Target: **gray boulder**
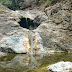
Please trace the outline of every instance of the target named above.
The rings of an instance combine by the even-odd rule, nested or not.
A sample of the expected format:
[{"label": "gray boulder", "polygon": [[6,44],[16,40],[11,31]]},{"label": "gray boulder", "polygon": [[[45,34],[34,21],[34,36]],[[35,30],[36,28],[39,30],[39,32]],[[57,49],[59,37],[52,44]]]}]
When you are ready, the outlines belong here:
[{"label": "gray boulder", "polygon": [[72,70],[72,62],[66,62],[62,61],[51,65],[47,67],[50,71],[57,72],[71,72]]},{"label": "gray boulder", "polygon": [[[31,11],[24,12],[20,11],[14,11],[7,9],[3,8],[5,7],[1,5],[2,8],[1,9],[2,11],[0,15],[0,28],[1,26],[0,31],[0,41],[1,39],[0,44],[0,51],[10,53],[27,53],[27,48],[25,48],[23,44],[26,37],[26,32],[29,31],[28,29],[20,27],[19,23],[17,23],[21,20],[20,19],[24,17],[25,18],[29,18],[27,17],[34,19],[32,18],[36,18],[34,17],[38,15],[38,14],[34,12],[36,11],[39,12],[36,10],[33,12]],[[39,33],[37,33],[39,44],[36,46],[41,49],[40,50],[39,52],[36,53],[40,53],[43,49],[41,37],[40,38]],[[36,35],[33,33],[32,33],[32,34]]]}]

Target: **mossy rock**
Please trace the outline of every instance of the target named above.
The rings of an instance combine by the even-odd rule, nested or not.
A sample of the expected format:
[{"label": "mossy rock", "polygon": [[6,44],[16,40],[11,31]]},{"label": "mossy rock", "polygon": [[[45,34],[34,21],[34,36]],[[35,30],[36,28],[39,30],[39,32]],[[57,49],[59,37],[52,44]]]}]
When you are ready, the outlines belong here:
[{"label": "mossy rock", "polygon": [[0,13],[6,13],[6,11],[4,10],[0,10]]},{"label": "mossy rock", "polygon": [[5,9],[4,11],[3,9],[3,8],[4,7],[0,6],[0,13],[6,13]]}]

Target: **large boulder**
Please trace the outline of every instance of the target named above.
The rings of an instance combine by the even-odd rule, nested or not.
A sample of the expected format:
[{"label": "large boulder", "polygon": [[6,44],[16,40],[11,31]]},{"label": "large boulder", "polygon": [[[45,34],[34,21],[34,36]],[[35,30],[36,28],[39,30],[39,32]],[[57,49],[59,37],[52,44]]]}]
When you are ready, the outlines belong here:
[{"label": "large boulder", "polygon": [[[1,7],[2,12],[0,14],[0,28],[1,26],[0,31],[0,41],[1,39],[0,44],[0,51],[10,53],[27,53],[27,49],[24,45],[24,42],[26,38],[26,34],[29,30],[25,28],[21,27],[20,26],[18,22],[20,21],[20,19],[24,17],[24,18],[28,18],[32,19],[30,18],[34,19],[38,14],[34,12],[30,11],[24,12],[20,11],[16,11],[8,10],[10,9],[3,7],[5,6],[0,5]],[[38,52],[36,53],[41,53],[39,52],[43,51],[42,41],[40,35],[39,37],[39,33],[36,32],[36,35],[38,39],[39,44],[38,42],[37,47],[38,48],[40,49],[36,51]],[[33,34],[35,39],[35,35],[32,31],[32,33],[31,37]]]},{"label": "large boulder", "polygon": [[[2,52],[12,52],[12,53],[15,53],[15,51],[12,49],[11,48],[14,48],[13,46],[17,45],[15,43],[21,42],[19,41],[18,37],[21,37],[22,38],[21,36],[25,36],[20,34],[24,34],[25,31],[28,31],[26,29],[25,30],[22,27],[20,27],[20,25],[18,24],[18,21],[20,21],[21,16],[22,17],[23,16],[18,13],[17,12],[13,11],[3,6],[3,5],[0,5],[0,51],[2,51]],[[19,43],[17,46],[21,46],[19,44],[21,44],[21,43]],[[25,50],[22,50],[22,51],[25,51]],[[18,47],[15,47],[18,48]],[[22,32],[21,32],[22,31]],[[23,37],[24,38],[24,37]]]},{"label": "large boulder", "polygon": [[72,70],[72,62],[66,62],[62,61],[51,65],[47,67],[50,71],[57,72],[71,72]]}]

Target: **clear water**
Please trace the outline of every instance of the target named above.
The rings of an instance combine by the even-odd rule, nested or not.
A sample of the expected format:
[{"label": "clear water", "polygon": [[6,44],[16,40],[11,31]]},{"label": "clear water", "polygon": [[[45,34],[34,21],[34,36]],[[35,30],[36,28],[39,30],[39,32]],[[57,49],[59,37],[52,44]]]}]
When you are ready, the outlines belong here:
[{"label": "clear water", "polygon": [[34,55],[18,54],[9,54],[6,56],[1,57],[0,60],[0,72],[51,72],[46,69],[47,66],[55,63],[61,61],[71,61],[72,63],[72,53],[67,54],[69,53],[55,53],[53,54],[48,54]]}]

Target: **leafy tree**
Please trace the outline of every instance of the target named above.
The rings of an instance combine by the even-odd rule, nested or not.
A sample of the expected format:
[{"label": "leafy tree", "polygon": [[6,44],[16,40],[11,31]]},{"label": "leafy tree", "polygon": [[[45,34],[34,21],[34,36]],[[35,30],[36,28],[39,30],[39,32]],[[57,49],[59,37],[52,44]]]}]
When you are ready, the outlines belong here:
[{"label": "leafy tree", "polygon": [[22,2],[21,1],[23,0],[1,0],[0,3],[1,4],[2,4],[13,10],[21,9],[21,6]]},{"label": "leafy tree", "polygon": [[1,4],[8,6],[7,7],[11,5],[13,3],[9,0],[1,0],[0,3]]}]

